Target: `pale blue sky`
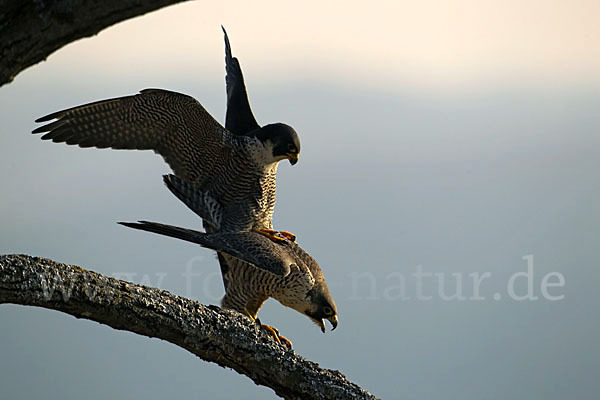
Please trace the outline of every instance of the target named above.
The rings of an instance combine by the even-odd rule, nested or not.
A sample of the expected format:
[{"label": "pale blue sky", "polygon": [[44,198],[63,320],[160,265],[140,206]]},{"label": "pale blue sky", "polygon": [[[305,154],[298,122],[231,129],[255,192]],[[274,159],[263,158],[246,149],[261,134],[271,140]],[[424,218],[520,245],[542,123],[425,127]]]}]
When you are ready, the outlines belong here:
[{"label": "pale blue sky", "polygon": [[[213,253],[190,244],[125,229],[115,221],[145,219],[199,228],[199,220],[163,188],[160,176],[169,169],[154,153],[86,150],[44,142],[30,133],[37,117],[62,108],[155,86],[193,95],[221,122],[225,113],[224,58],[220,23],[227,27],[235,56],[240,58],[255,115],[261,124],[280,120],[294,126],[302,138],[302,156],[297,166],[280,165],[275,226],[298,234],[300,244],[320,262],[340,311],[340,328],[324,335],[306,318],[269,300],[259,316],[292,340],[298,352],[328,368],[336,368],[381,398],[542,399],[595,399],[598,389],[597,316],[599,196],[600,67],[597,2],[423,2],[376,3],[368,7],[339,2],[290,6],[279,2],[232,3],[226,7],[195,2],[171,7],[119,25],[62,49],[0,89],[0,167],[3,183],[0,193],[0,253],[26,253],[77,264],[108,275],[130,273],[133,281],[154,285],[208,303],[217,303],[223,291]],[[275,398],[273,393],[228,370],[206,363],[174,346],[46,310],[4,305],[0,306],[0,353],[12,362],[0,364],[0,386],[8,399],[83,398]],[[445,275],[448,294],[457,283],[452,274],[462,273],[464,295],[473,296],[469,273],[492,274],[480,287],[485,300],[442,301],[435,278],[424,280],[423,291],[434,299],[419,302],[413,275],[419,269]],[[534,255],[534,291],[538,301],[509,300],[506,285],[511,275],[527,269],[523,256]],[[558,271],[566,284],[550,290],[566,298],[553,302],[542,298],[540,285],[544,275]],[[200,274],[188,286],[183,275],[188,267]],[[405,277],[406,299],[399,298],[399,276]],[[515,289],[522,294],[527,288],[521,280]]]}]

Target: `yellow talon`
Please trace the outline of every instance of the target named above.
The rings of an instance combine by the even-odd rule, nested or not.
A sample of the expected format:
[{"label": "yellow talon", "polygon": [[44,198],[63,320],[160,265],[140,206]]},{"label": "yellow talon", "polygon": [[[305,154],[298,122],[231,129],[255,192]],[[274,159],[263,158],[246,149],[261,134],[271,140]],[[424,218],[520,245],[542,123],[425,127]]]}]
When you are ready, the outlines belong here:
[{"label": "yellow talon", "polygon": [[261,327],[265,329],[269,334],[271,336],[275,339],[276,342],[290,349],[292,348],[292,342],[283,336],[280,335],[278,330],[277,329],[273,327],[268,325],[262,324]]},{"label": "yellow talon", "polygon": [[253,231],[263,235],[270,239],[271,240],[276,243],[280,243],[285,241],[287,239],[281,235],[277,231],[270,229],[262,228],[260,229],[254,229]]},{"label": "yellow talon", "polygon": [[280,342],[289,349],[292,349],[292,342],[288,339],[283,336],[279,336]]},{"label": "yellow talon", "polygon": [[277,329],[273,327],[268,325],[262,324],[261,327],[265,329],[280,345],[281,343],[279,336],[279,333]]},{"label": "yellow talon", "polygon": [[282,237],[283,236],[293,242],[296,243],[296,235],[293,234],[287,231],[279,231],[279,233]]}]

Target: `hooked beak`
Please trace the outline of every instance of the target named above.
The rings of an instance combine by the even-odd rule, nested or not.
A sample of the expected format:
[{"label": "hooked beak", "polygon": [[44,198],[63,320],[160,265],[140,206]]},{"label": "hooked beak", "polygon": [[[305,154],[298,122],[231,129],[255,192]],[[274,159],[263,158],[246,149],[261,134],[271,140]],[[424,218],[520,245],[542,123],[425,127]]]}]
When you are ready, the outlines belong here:
[{"label": "hooked beak", "polygon": [[289,161],[291,165],[295,165],[298,162],[299,158],[299,153],[287,153],[287,156]]},{"label": "hooked beak", "polygon": [[[325,319],[318,319],[309,314],[306,314],[321,330],[324,334],[326,332]],[[332,331],[336,329],[338,324],[338,320],[337,315],[333,315],[333,316],[325,318],[331,323],[332,327]]]},{"label": "hooked beak", "polygon": [[337,315],[335,315],[328,318],[327,318],[330,323],[331,323],[332,327],[332,331],[336,329],[338,325],[338,320]]}]

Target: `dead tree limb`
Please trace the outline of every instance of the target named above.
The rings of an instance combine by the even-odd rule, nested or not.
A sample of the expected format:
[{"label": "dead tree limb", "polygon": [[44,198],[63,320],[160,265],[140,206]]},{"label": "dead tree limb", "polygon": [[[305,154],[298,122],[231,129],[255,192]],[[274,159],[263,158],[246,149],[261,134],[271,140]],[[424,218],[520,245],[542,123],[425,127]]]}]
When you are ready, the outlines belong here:
[{"label": "dead tree limb", "polygon": [[45,59],[52,53],[63,46],[78,39],[94,35],[103,29],[116,23],[184,0],[17,0],[0,0],[0,86],[10,82],[21,71]]},{"label": "dead tree limb", "polygon": [[115,328],[165,340],[183,348],[203,359],[234,370],[249,377],[257,384],[272,388],[278,395],[286,399],[375,399],[375,397],[349,381],[338,371],[324,369],[278,344],[251,320],[241,314],[202,304],[170,293],[166,291],[134,284],[112,278],[74,266],[58,263],[52,260],[24,255],[2,255],[0,259],[0,302],[42,307],[67,313],[76,317],[92,320]]}]

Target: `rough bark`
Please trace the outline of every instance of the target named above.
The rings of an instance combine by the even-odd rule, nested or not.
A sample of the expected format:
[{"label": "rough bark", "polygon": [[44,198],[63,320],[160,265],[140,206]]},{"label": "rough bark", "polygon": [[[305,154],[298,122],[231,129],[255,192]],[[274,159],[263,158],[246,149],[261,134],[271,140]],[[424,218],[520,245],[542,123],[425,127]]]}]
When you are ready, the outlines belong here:
[{"label": "rough bark", "polygon": [[174,295],[166,291],[134,284],[112,278],[74,266],[58,263],[52,260],[24,255],[2,255],[0,259],[0,302],[42,307],[67,313],[76,317],[92,320],[115,328],[165,340],[183,348],[203,359],[234,370],[249,377],[257,384],[272,388],[278,395],[286,399],[375,399],[375,397],[349,381],[338,371],[324,369],[278,344],[250,319],[235,312],[221,309],[215,306],[205,306],[197,302]]},{"label": "rough bark", "polygon": [[0,0],[0,86],[10,82],[21,71],[45,59],[52,53],[61,47],[78,39],[94,35],[103,29],[116,23],[184,0],[25,0]]}]

